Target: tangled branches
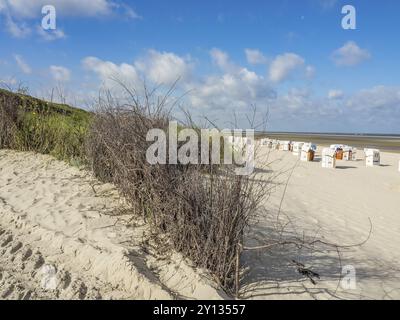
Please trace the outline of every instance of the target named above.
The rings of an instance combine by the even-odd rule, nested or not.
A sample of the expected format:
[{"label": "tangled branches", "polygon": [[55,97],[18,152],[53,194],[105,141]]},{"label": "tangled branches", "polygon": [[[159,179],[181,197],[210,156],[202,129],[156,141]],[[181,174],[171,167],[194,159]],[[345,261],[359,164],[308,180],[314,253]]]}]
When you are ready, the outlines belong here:
[{"label": "tangled branches", "polygon": [[[169,99],[170,91],[162,97],[157,97],[154,92],[150,92],[145,88],[144,93],[140,95],[124,86],[127,96],[123,100],[117,99],[109,92],[100,97],[87,143],[87,153],[93,173],[100,179],[114,183],[132,207],[132,215],[142,215],[158,233],[168,235],[168,242],[171,248],[180,252],[197,266],[209,270],[224,290],[232,292],[237,284],[236,274],[239,267],[237,261],[237,253],[250,219],[262,201],[266,191],[258,185],[264,182],[257,181],[254,177],[236,175],[232,165],[196,164],[149,164],[146,158],[146,151],[150,144],[146,139],[147,132],[154,127],[168,132],[168,124],[171,120]],[[183,127],[197,129],[191,121]]]}]

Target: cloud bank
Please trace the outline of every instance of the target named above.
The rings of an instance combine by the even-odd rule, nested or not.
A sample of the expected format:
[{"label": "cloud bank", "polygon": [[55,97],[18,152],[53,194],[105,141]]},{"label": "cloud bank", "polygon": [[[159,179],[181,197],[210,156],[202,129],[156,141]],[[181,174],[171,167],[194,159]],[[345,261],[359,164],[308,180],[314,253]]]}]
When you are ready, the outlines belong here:
[{"label": "cloud bank", "polygon": [[[155,85],[160,84],[169,85],[179,78],[178,93],[185,93],[184,106],[197,116],[206,115],[222,125],[231,120],[233,111],[239,116],[249,114],[252,104],[257,105],[260,114],[268,111],[270,115],[270,130],[307,131],[338,131],[353,132],[357,131],[374,132],[399,132],[399,125],[396,119],[400,119],[400,87],[378,86],[361,90],[352,94],[345,94],[342,90],[332,89],[324,96],[315,94],[311,88],[300,81],[291,84],[294,76],[306,77],[308,72],[315,71],[313,67],[306,64],[305,59],[295,53],[284,53],[276,56],[268,66],[266,73],[262,74],[233,62],[228,53],[216,47],[210,51],[210,63],[216,67],[211,74],[199,76],[196,71],[198,67],[196,61],[189,56],[180,56],[174,53],[151,50],[131,63],[117,64],[94,57],[86,57],[82,62],[86,70],[96,75],[105,84],[111,76],[118,76],[138,85],[145,78]],[[246,122],[240,122],[241,127],[246,127]],[[282,84],[289,89],[283,90]],[[248,52],[244,51],[246,58]]]}]

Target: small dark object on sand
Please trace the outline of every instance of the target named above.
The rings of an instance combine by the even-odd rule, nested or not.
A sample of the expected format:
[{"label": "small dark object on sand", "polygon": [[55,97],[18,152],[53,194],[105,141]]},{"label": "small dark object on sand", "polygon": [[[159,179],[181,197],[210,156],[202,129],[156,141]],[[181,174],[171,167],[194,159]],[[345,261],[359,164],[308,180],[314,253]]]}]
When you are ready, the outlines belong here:
[{"label": "small dark object on sand", "polygon": [[320,279],[320,278],[319,274],[307,268],[302,264],[294,260],[291,261],[296,265],[296,267],[298,272],[303,275],[309,278],[309,279],[313,285],[316,285],[316,280],[315,282],[314,278]]}]

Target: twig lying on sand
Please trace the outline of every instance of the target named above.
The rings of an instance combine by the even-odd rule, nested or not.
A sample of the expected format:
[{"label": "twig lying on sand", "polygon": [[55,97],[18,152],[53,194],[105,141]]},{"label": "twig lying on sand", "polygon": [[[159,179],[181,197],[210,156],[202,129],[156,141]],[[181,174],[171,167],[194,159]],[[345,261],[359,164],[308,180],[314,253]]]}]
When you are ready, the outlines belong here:
[{"label": "twig lying on sand", "polygon": [[315,285],[317,284],[313,278],[315,278],[320,279],[320,275],[317,273],[305,267],[305,265],[301,263],[294,260],[291,261],[296,265],[296,267],[298,272],[303,275],[309,278],[312,284]]}]

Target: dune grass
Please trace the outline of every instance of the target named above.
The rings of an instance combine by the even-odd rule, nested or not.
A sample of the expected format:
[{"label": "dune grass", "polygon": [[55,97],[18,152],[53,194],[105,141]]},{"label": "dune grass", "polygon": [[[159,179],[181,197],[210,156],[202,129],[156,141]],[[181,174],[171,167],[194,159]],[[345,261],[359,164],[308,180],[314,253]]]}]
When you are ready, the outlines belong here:
[{"label": "dune grass", "polygon": [[45,154],[49,154],[58,159],[66,161],[73,164],[80,164],[84,162],[85,156],[84,143],[90,123],[92,115],[88,112],[62,104],[52,103],[28,96],[0,89],[0,148],[9,148],[22,151],[33,151]]}]

